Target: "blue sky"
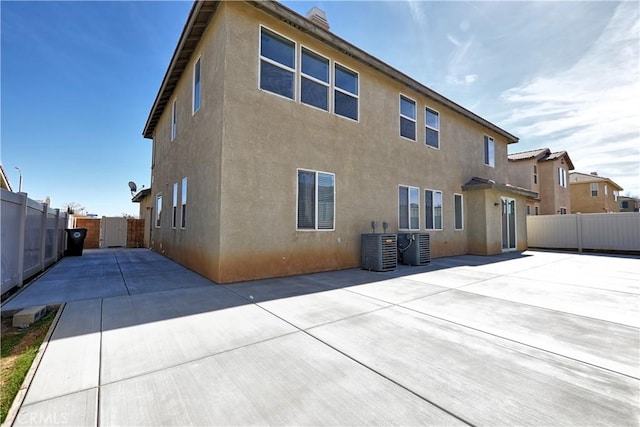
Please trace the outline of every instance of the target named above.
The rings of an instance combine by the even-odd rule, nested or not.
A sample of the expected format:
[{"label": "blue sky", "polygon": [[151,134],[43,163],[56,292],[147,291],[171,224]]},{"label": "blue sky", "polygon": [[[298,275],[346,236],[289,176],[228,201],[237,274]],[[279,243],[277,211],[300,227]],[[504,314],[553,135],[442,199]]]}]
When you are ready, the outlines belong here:
[{"label": "blue sky", "polygon": [[[623,194],[640,195],[640,9],[639,2],[453,2],[399,1],[393,2],[287,1],[282,3],[303,15],[315,4],[326,11],[332,32],[458,103],[520,137],[521,142],[510,147],[513,152],[545,147],[568,152],[579,172],[597,171],[624,187]],[[1,1],[1,160],[17,190],[19,165],[24,175],[23,190],[36,200],[51,196],[54,208],[75,201],[98,215],[137,214],[137,204],[131,204],[127,181],[149,186],[151,141],[141,138],[142,129],[191,7],[191,2],[13,2]]]}]

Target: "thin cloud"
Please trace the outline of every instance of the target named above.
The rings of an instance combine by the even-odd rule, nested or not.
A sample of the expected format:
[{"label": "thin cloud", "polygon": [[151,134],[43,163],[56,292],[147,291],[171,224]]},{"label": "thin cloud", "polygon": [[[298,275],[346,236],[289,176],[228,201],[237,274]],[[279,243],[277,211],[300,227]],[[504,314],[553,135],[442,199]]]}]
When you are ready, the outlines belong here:
[{"label": "thin cloud", "polygon": [[640,194],[640,61],[640,25],[637,3],[621,3],[599,38],[585,55],[569,69],[550,76],[539,76],[517,87],[504,91],[501,96],[511,110],[511,115],[503,122],[525,141],[530,138],[544,141],[541,146],[547,146],[555,150],[567,150],[579,171],[599,171],[601,175],[608,176],[633,194]]}]

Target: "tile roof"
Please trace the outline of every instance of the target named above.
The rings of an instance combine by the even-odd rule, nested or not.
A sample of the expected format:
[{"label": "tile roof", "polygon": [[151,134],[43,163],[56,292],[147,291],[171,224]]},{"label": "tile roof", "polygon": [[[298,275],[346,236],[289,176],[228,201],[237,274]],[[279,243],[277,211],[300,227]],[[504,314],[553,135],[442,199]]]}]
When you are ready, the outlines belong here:
[{"label": "tile roof", "polygon": [[537,158],[548,154],[552,152],[547,148],[543,148],[541,149],[537,149],[508,155],[508,159],[511,161],[528,160],[528,159]]},{"label": "tile roof", "polygon": [[499,183],[493,180],[477,177],[473,177],[472,179],[462,186],[462,190],[470,191],[470,190],[493,189],[526,196],[527,197],[536,198],[538,197],[538,193],[524,188],[508,184]]}]

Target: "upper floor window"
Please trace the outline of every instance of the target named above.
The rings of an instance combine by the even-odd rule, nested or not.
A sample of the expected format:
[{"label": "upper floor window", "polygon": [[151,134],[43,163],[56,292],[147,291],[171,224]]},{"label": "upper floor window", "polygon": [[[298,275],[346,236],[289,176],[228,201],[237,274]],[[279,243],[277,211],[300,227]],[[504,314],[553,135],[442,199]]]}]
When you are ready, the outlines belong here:
[{"label": "upper floor window", "polygon": [[181,228],[186,228],[186,215],[187,193],[187,179],[186,177],[182,179],[181,204]]},{"label": "upper floor window", "polygon": [[261,27],[260,50],[260,88],[267,91],[292,99],[295,99],[295,79],[294,79],[296,64],[296,46],[294,42]]},{"label": "upper floor window", "polygon": [[443,208],[442,203],[442,192],[434,190],[425,190],[425,199],[426,221],[426,229],[435,230],[443,230],[442,221],[442,213]]},{"label": "upper floor window", "polygon": [[598,183],[592,183],[590,186],[591,193],[591,197],[598,197]]},{"label": "upper floor window", "polygon": [[335,114],[358,121],[358,109],[359,83],[358,74],[338,64],[334,64],[334,110]]},{"label": "upper floor window", "polygon": [[439,113],[427,107],[425,110],[425,117],[426,139],[426,145],[435,148],[439,148]]},{"label": "upper floor window", "polygon": [[402,230],[419,230],[419,188],[407,186],[399,186],[399,217],[398,228]]},{"label": "upper floor window", "polygon": [[416,102],[400,94],[400,136],[416,141]]},{"label": "upper floor window", "polygon": [[194,114],[199,110],[201,102],[201,60],[199,57],[194,65],[193,74],[193,108],[192,113]]},{"label": "upper floor window", "polygon": [[604,196],[607,197],[608,195],[608,188],[607,184],[604,184]]},{"label": "upper floor window", "polygon": [[564,168],[560,167],[558,169],[558,183],[560,187],[566,188],[567,186],[567,172]]},{"label": "upper floor window", "polygon": [[172,209],[172,228],[176,228],[177,222],[177,212],[178,190],[178,184],[174,182],[173,186]]},{"label": "upper floor window", "polygon": [[536,184],[537,184],[538,180],[537,165],[533,165],[533,183]]},{"label": "upper floor window", "polygon": [[613,193],[614,197],[614,201],[618,201],[619,193],[618,191],[614,191]]},{"label": "upper floor window", "polygon": [[302,170],[298,170],[297,209],[297,229],[302,230],[335,230],[335,175],[330,173]]},{"label": "upper floor window", "polygon": [[161,225],[162,202],[162,195],[163,194],[159,193],[156,196],[156,208],[155,225],[158,229]]},{"label": "upper floor window", "polygon": [[172,104],[171,123],[171,141],[175,140],[177,132],[177,101],[175,98]]},{"label": "upper floor window", "polygon": [[329,60],[303,47],[301,47],[301,54],[300,96],[300,101],[305,104],[310,105],[328,111],[329,107]]},{"label": "upper floor window", "polygon": [[484,164],[491,167],[495,167],[495,143],[493,138],[485,135],[484,138]]}]

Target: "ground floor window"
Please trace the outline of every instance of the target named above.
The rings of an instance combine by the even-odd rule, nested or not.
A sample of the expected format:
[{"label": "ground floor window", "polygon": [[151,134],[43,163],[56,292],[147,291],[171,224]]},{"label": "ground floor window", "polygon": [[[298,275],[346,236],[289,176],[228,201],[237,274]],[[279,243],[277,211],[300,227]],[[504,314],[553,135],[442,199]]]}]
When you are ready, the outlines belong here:
[{"label": "ground floor window", "polygon": [[155,225],[158,229],[161,225],[161,221],[162,201],[162,194],[158,193],[156,197],[156,218]]},{"label": "ground floor window", "polygon": [[402,230],[419,230],[419,189],[420,188],[400,185],[399,188],[399,217],[398,228]]},{"label": "ground floor window", "polygon": [[425,199],[426,221],[426,229],[431,230],[443,230],[442,217],[443,212],[442,197],[442,192],[435,190],[425,190]]},{"label": "ground floor window", "polygon": [[335,175],[332,173],[304,170],[298,170],[297,175],[297,229],[302,230],[335,230]]},{"label": "ground floor window", "polygon": [[454,224],[455,230],[463,230],[463,196],[460,194],[454,194]]}]

